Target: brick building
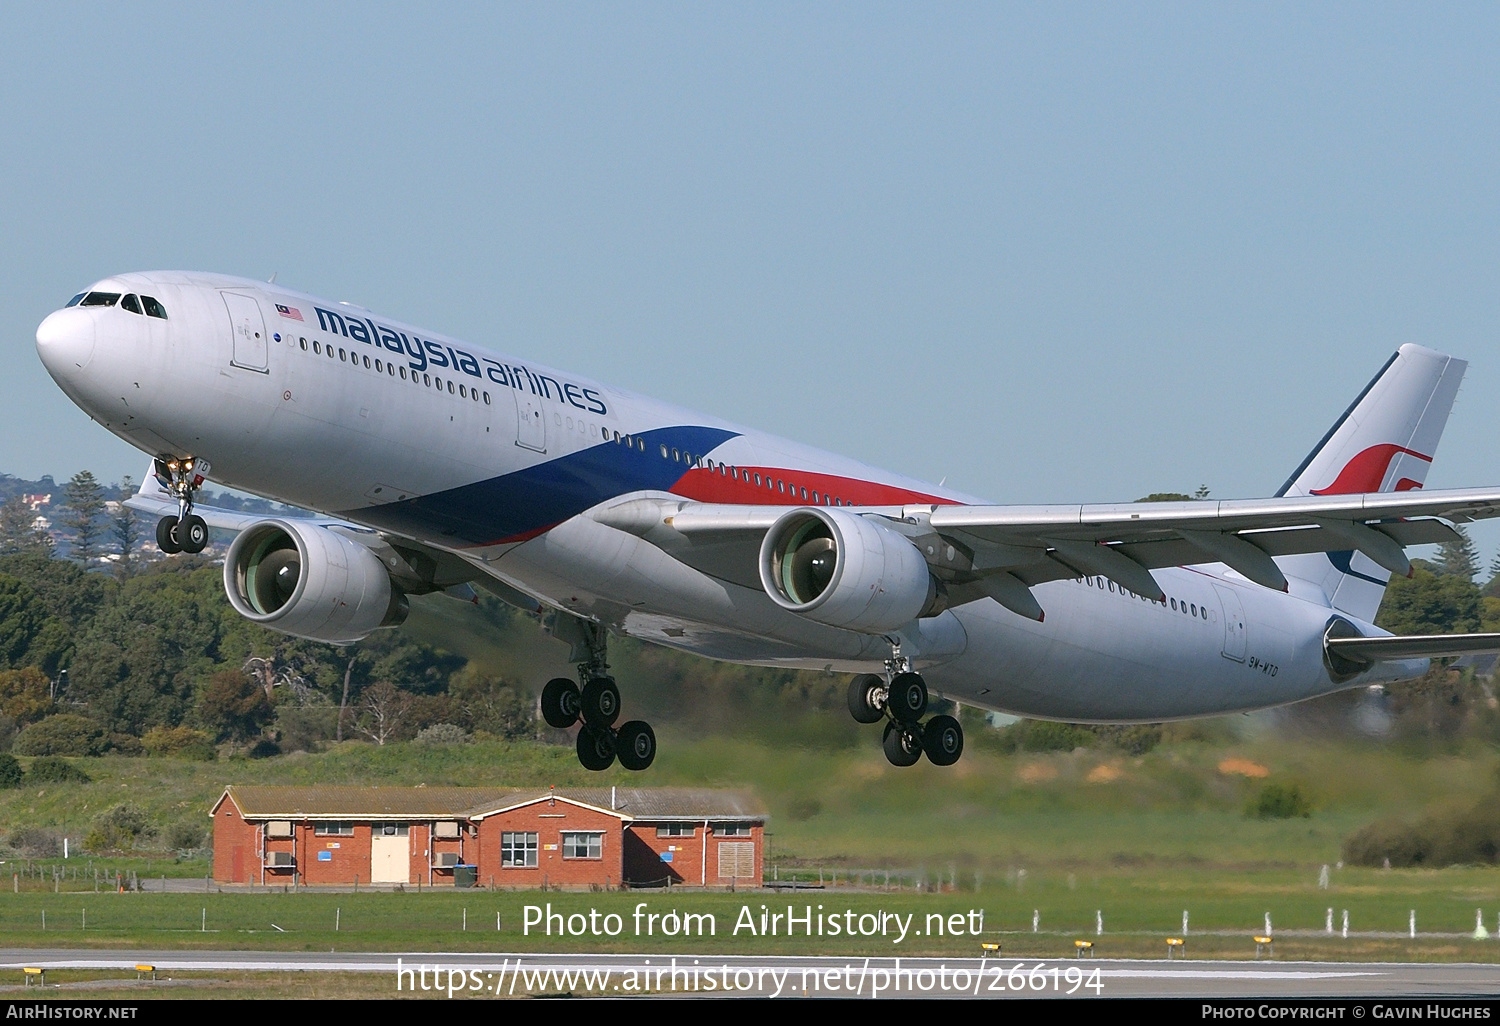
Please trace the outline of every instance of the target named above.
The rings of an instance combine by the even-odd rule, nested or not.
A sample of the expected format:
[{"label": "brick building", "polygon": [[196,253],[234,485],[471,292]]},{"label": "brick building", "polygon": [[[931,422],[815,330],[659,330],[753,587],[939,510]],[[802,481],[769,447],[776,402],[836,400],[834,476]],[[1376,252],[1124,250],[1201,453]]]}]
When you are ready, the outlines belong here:
[{"label": "brick building", "polygon": [[212,807],[215,881],[231,884],[317,886],[354,884],[448,886],[471,879],[478,885],[510,888],[680,885],[713,887],[760,886],[766,813],[745,793],[691,788],[647,788],[277,787],[229,787]]}]

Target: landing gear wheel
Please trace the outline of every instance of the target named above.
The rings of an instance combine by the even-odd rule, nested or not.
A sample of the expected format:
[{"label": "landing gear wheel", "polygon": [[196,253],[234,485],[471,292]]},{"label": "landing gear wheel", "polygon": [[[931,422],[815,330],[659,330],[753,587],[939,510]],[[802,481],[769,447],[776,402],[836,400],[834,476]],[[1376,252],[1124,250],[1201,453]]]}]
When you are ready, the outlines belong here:
[{"label": "landing gear wheel", "polygon": [[904,724],[916,724],[925,712],[928,704],[928,693],[925,683],[919,674],[911,672],[896,674],[891,683],[887,700],[887,706],[897,721]]},{"label": "landing gear wheel", "polygon": [[177,526],[175,534],[183,552],[192,554],[201,553],[207,545],[209,536],[208,527],[202,518],[190,513],[186,518],[182,519]]},{"label": "landing gear wheel", "polygon": [[156,539],[158,547],[163,553],[170,555],[180,553],[182,548],[177,539],[178,516],[170,515],[159,519],[156,529]]},{"label": "landing gear wheel", "polygon": [[579,731],[576,750],[578,758],[584,768],[593,771],[607,770],[616,758],[616,740],[613,732],[606,728],[596,728],[584,722]]},{"label": "landing gear wheel", "polygon": [[962,754],[964,741],[962,727],[956,718],[946,715],[936,715],[922,727],[922,749],[933,764],[939,766],[948,766],[956,763]]},{"label": "landing gear wheel", "polygon": [[879,697],[880,690],[884,688],[884,678],[874,674],[859,674],[851,680],[848,690],[848,707],[851,715],[857,722],[866,724],[878,722],[885,716],[885,700]]},{"label": "landing gear wheel", "polygon": [[619,716],[621,703],[619,690],[613,678],[605,676],[591,678],[582,688],[581,697],[581,715],[586,723],[595,727],[606,728],[612,726]]},{"label": "landing gear wheel", "polygon": [[566,729],[578,721],[581,711],[581,698],[579,688],[575,682],[567,678],[556,678],[549,681],[544,687],[541,694],[541,708],[543,717],[549,726],[558,729]]},{"label": "landing gear wheel", "polygon": [[628,721],[619,728],[616,738],[617,753],[621,765],[627,770],[638,771],[645,770],[653,763],[656,752],[656,740],[652,728],[645,721]]},{"label": "landing gear wheel", "polygon": [[923,752],[921,731],[916,725],[888,723],[882,745],[888,761],[894,766],[903,767],[914,765],[920,758]]}]

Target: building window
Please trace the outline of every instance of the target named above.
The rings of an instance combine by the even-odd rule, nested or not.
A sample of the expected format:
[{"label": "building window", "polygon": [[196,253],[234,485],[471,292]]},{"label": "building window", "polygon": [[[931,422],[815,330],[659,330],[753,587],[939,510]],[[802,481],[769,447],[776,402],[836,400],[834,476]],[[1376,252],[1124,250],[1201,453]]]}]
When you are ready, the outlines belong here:
[{"label": "building window", "polygon": [[692,838],[695,834],[695,825],[691,823],[666,823],[657,825],[656,836],[660,838]]},{"label": "building window", "polygon": [[598,860],[602,858],[602,832],[563,832],[561,836],[563,859],[583,859]]},{"label": "building window", "polygon": [[538,834],[534,832],[502,832],[501,857],[502,868],[534,868],[538,866]]},{"label": "building window", "polygon": [[354,824],[349,822],[321,822],[316,824],[314,830],[315,836],[354,836]]},{"label": "building window", "polygon": [[715,823],[712,827],[714,835],[718,837],[743,837],[747,838],[751,836],[751,828],[749,824],[739,823]]}]

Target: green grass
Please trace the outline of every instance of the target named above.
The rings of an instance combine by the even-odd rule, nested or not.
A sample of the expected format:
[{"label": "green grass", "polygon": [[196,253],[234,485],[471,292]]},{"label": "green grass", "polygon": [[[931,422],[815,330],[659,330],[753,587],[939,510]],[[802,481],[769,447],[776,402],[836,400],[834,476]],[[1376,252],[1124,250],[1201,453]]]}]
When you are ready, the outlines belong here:
[{"label": "green grass", "polygon": [[[975,954],[980,939],[1002,941],[1006,955],[1057,958],[1078,938],[1094,939],[1099,954],[1117,957],[1160,957],[1166,935],[1181,935],[1181,911],[1190,911],[1189,941],[1196,957],[1246,957],[1270,912],[1281,956],[1355,960],[1371,957],[1500,961],[1500,942],[1458,937],[1474,929],[1474,908],[1486,906],[1490,926],[1500,909],[1500,892],[1493,872],[1457,869],[1437,872],[1346,870],[1336,873],[1328,891],[1298,873],[1201,874],[1116,872],[1089,876],[1040,874],[971,891],[829,889],[791,894],[674,892],[594,893],[455,891],[388,893],[28,893],[0,895],[0,933],[13,946],[221,948],[308,950],[633,951],[858,955]],[[845,937],[794,935],[763,936],[759,929],[761,909],[831,914],[892,912],[911,919],[908,936]],[[561,914],[616,913],[623,928],[618,937],[522,929],[527,904]],[[688,936],[635,926],[634,912],[644,903],[646,913],[706,913],[714,916],[714,933]],[[929,916],[965,916],[961,936],[928,935]],[[1350,911],[1352,937],[1322,932],[1330,906],[1339,926],[1343,909]],[[1410,909],[1416,909],[1420,937],[1405,938]],[[982,935],[971,934],[970,910],[983,910]],[[734,930],[747,910],[758,928]],[[1105,933],[1095,935],[1096,911],[1104,912]],[[1032,932],[1032,910],[1040,911],[1040,932]]]}]

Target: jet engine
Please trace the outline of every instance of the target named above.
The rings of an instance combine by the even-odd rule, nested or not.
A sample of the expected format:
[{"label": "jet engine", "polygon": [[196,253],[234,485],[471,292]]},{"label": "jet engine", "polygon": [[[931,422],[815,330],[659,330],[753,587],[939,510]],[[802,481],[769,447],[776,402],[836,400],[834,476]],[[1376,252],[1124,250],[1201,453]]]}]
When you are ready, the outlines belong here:
[{"label": "jet engine", "polygon": [[918,549],[903,534],[841,508],[802,508],[783,515],[766,534],[760,550],[760,577],[766,593],[781,607],[825,624],[871,634],[894,630],[920,616],[935,615],[943,608],[943,592]]},{"label": "jet engine", "polygon": [[227,597],[237,612],[256,623],[281,632],[327,643],[346,644],[358,641],[380,627],[398,625],[406,618],[408,602],[378,557],[365,546],[328,528],[291,520],[260,520],[242,531],[230,546],[223,568]]}]

